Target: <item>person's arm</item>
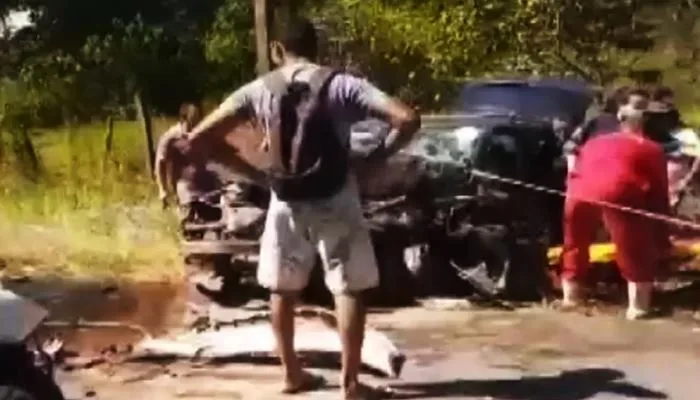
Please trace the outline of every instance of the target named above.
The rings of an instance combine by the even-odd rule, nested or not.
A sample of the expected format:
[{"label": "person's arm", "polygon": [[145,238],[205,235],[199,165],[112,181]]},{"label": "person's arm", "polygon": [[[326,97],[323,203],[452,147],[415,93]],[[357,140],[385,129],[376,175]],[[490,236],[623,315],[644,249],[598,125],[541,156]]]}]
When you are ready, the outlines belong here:
[{"label": "person's arm", "polygon": [[159,195],[159,199],[164,200],[168,195],[168,188],[166,184],[168,177],[168,172],[167,163],[166,159],[156,159],[155,168],[155,177]]},{"label": "person's arm", "polygon": [[692,165],[689,172],[683,177],[679,183],[678,188],[679,193],[684,191],[689,186],[693,179],[697,174],[700,169],[700,158],[694,156]]},{"label": "person's arm", "polygon": [[346,74],[342,74],[336,77],[332,83],[332,91],[347,108],[356,112],[357,121],[372,118],[377,118],[385,121],[391,125],[391,129],[386,139],[382,153],[377,153],[379,157],[385,158],[395,153],[411,141],[421,125],[420,115],[401,101],[388,95],[373,85],[365,79]]},{"label": "person's arm", "polygon": [[[224,122],[233,120],[232,127],[237,123],[239,128],[246,123],[250,122],[252,118],[252,105],[261,92],[263,85],[262,81],[256,80],[240,88],[224,100],[219,107],[202,120],[200,123],[187,134],[188,142],[191,144],[188,150],[197,153],[197,147],[203,145],[212,144],[204,140],[198,140],[206,137],[210,134],[216,132],[218,127]],[[237,154],[232,148],[226,159],[227,166],[234,169],[245,177],[257,183],[264,183],[266,175]]]},{"label": "person's arm", "polygon": [[689,171],[678,183],[678,187],[676,189],[680,197],[681,193],[688,187],[700,169],[700,154],[698,151],[700,148],[700,141],[694,131],[682,131],[677,134],[676,138],[681,144],[681,153],[685,156],[693,159],[693,162]]},{"label": "person's arm", "polygon": [[574,155],[578,154],[579,149],[583,142],[584,130],[584,126],[579,126],[565,142],[563,148],[564,146],[564,151],[568,154]]},{"label": "person's arm", "polygon": [[187,133],[187,137],[191,142],[202,136],[212,131],[221,123],[231,117],[243,116],[246,115],[251,104],[251,95],[257,80],[238,89],[221,103],[218,108],[205,117],[197,126]]},{"label": "person's arm", "polygon": [[158,191],[159,199],[163,204],[164,208],[167,204],[167,199],[169,195],[168,167],[169,161],[169,152],[172,141],[172,132],[168,131],[162,135],[158,143],[155,156],[155,178]]}]

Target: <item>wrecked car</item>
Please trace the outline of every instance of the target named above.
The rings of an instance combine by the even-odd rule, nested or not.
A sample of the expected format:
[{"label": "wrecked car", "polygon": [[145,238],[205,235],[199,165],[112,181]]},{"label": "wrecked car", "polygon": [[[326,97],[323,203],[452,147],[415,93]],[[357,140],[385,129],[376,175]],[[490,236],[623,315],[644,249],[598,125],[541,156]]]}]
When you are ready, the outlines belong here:
[{"label": "wrecked car", "polygon": [[8,400],[63,400],[64,396],[54,379],[54,352],[58,350],[53,343],[41,344],[36,340],[35,332],[40,325],[48,315],[48,311],[39,305],[8,290],[3,289],[0,285],[0,361],[0,398]]},{"label": "wrecked car", "polygon": [[[562,198],[487,178],[488,174],[549,187],[563,188],[566,172],[562,152],[563,140],[583,119],[593,97],[585,85],[561,81],[488,81],[465,85],[457,105],[448,116],[424,117],[422,133],[414,142],[388,160],[378,171],[358,172],[366,219],[370,227],[383,283],[373,298],[400,304],[422,294],[467,294],[476,291],[489,296],[502,295],[512,298],[533,299],[542,296],[547,290],[547,246],[560,237]],[[262,135],[252,124],[247,129],[235,128],[212,134],[200,156],[234,169],[243,160],[262,169],[260,154]],[[351,142],[354,155],[368,153],[388,129],[381,121],[369,120],[354,126]],[[237,230],[223,229],[209,239],[233,253],[235,244],[252,240],[262,227],[261,217],[255,229],[250,226]],[[263,199],[240,195],[231,207],[265,207]],[[189,241],[188,248],[207,247],[203,237],[199,245]]]}]

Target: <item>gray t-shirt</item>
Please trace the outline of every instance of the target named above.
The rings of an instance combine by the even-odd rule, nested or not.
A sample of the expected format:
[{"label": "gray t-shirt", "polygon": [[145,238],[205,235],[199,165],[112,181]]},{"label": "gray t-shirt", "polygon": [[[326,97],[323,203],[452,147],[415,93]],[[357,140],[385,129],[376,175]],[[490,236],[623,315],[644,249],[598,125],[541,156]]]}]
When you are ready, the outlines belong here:
[{"label": "gray t-shirt", "polygon": [[[351,127],[356,123],[368,119],[371,111],[384,109],[389,99],[387,95],[365,79],[348,74],[341,73],[332,78],[328,88],[328,102],[336,129],[344,144],[349,147]],[[262,79],[258,78],[231,94],[220,106],[230,113],[235,113],[244,108],[251,108],[258,123],[264,128],[268,127],[272,116],[273,95],[266,86]],[[308,81],[314,72],[320,67],[316,64],[304,63],[298,63],[282,67],[281,71],[289,81],[293,74],[296,81]]]}]

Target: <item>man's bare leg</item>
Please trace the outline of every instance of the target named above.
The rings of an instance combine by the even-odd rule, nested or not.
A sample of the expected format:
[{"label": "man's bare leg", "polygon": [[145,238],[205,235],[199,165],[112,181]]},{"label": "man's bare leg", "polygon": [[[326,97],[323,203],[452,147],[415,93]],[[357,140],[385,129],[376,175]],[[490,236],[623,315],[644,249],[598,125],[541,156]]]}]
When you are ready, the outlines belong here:
[{"label": "man's bare leg", "polygon": [[342,350],[341,361],[342,365],[340,385],[345,399],[351,399],[356,397],[359,387],[358,376],[361,363],[361,352],[363,344],[364,336],[366,313],[361,293],[336,295],[335,297],[337,318],[338,322],[338,329],[342,345]]},{"label": "man's bare leg", "polygon": [[284,371],[284,390],[289,391],[293,391],[304,385],[305,376],[294,348],[294,311],[297,293],[278,293],[272,292],[270,301],[272,325],[277,345],[277,352],[282,364]]}]

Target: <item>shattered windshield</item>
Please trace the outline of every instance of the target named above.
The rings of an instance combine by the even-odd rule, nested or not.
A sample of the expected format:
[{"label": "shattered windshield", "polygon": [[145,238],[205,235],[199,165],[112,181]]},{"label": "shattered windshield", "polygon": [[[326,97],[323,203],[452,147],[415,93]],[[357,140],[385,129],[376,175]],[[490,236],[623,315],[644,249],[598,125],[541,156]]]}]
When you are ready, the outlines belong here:
[{"label": "shattered windshield", "polygon": [[474,140],[478,137],[482,130],[479,128],[468,126],[455,129],[427,134],[421,136],[410,144],[404,151],[411,154],[423,157],[435,162],[450,163],[463,163],[465,159],[471,159]]},{"label": "shattered windshield", "polygon": [[[472,155],[473,142],[483,130],[483,128],[467,125],[457,122],[449,126],[441,124],[432,124],[426,120],[421,130],[421,134],[402,151],[409,154],[421,157],[433,162],[442,163],[463,163],[465,158],[469,159]],[[378,120],[367,120],[353,126],[351,136],[351,146],[353,153],[367,155],[376,148],[387,135],[389,128],[388,124]]]}]

